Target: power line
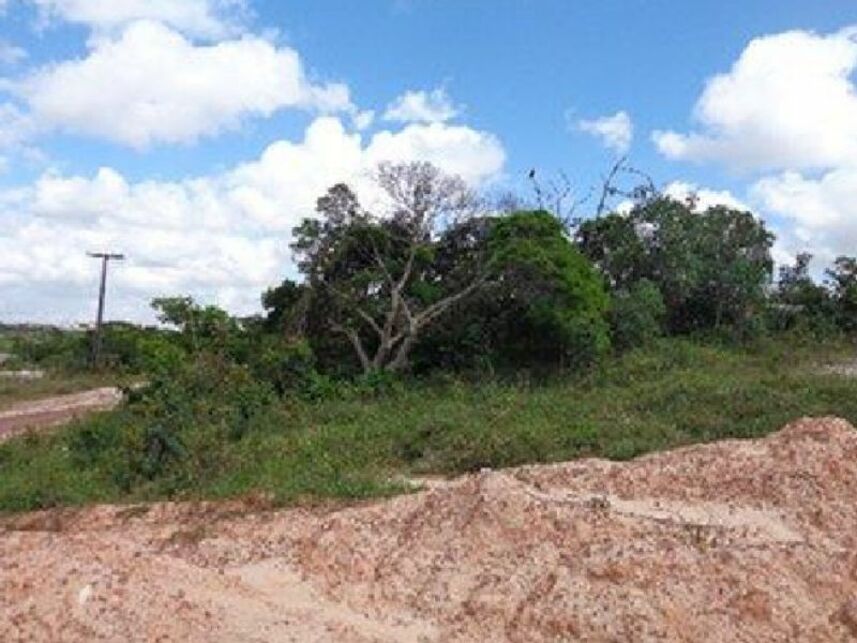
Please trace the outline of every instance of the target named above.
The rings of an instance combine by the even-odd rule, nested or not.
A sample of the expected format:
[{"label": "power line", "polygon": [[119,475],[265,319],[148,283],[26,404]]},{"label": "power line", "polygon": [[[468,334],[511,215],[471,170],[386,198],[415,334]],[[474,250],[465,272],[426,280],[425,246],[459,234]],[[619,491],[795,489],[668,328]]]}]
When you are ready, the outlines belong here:
[{"label": "power line", "polygon": [[105,301],[107,270],[108,262],[112,260],[122,260],[125,258],[123,254],[113,253],[101,253],[87,252],[89,257],[101,259],[102,264],[100,285],[96,324],[92,345],[91,361],[93,368],[97,368],[100,364],[100,358],[102,339],[102,330]]}]

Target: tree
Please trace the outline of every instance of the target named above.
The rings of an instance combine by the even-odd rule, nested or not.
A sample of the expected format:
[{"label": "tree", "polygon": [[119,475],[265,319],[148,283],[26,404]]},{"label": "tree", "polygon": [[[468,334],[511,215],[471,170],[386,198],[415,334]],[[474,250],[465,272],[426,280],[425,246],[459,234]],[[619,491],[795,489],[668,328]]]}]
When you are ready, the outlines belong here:
[{"label": "tree", "polygon": [[773,262],[770,252],[774,237],[766,228],[763,222],[749,212],[723,206],[714,206],[697,215],[701,228],[698,249],[703,258],[700,273],[701,287],[694,305],[703,312],[702,325],[706,326],[713,318],[713,328],[719,328],[722,324],[747,325],[750,317],[764,309],[766,287],[770,284],[773,268]]},{"label": "tree", "polygon": [[546,211],[526,211],[516,213],[498,221],[489,238],[489,247],[493,273],[503,285],[503,303],[509,314],[511,335],[507,339],[509,344],[523,350],[532,360],[559,365],[576,365],[591,362],[609,347],[608,327],[605,316],[609,307],[609,300],[600,277],[591,263],[575,247],[566,236],[562,222]]},{"label": "tree", "polygon": [[839,326],[846,332],[857,332],[857,257],[840,256],[835,261],[833,267],[826,271],[828,281],[836,311],[836,316]]},{"label": "tree", "polygon": [[309,295],[309,290],[305,285],[286,279],[279,285],[265,291],[262,296],[262,306],[266,313],[264,321],[264,329],[270,332],[298,336],[303,334],[304,315]]},{"label": "tree", "polygon": [[501,369],[526,367],[544,370],[559,367],[579,367],[590,362],[610,346],[605,315],[609,303],[601,276],[566,236],[562,222],[546,211],[518,211],[507,216],[476,219],[465,229],[457,228],[447,242],[458,250],[449,253],[450,261],[446,279],[458,272],[467,274],[471,252],[488,257],[491,279],[481,290],[455,306],[454,311],[428,332],[417,352],[418,363],[424,367]]},{"label": "tree", "polygon": [[692,201],[683,202],[662,196],[642,202],[628,213],[614,213],[584,221],[574,235],[581,251],[597,265],[615,291],[630,291],[639,280],[646,279],[658,286],[666,306],[668,326],[674,332],[746,324],[757,310],[762,308],[773,267],[770,250],[774,238],[762,222],[750,213],[721,206],[711,207],[699,213]]},{"label": "tree", "polygon": [[380,163],[374,177],[386,200],[387,209],[376,215],[364,209],[351,189],[342,183],[334,186],[317,201],[318,218],[304,220],[294,231],[295,241],[292,246],[300,269],[313,293],[315,311],[324,309],[326,328],[347,338],[364,372],[402,370],[407,367],[411,351],[422,334],[454,304],[470,296],[487,282],[484,263],[476,258],[469,273],[453,282],[443,280],[437,264],[439,242],[444,231],[464,225],[476,214],[478,203],[475,194],[459,177],[446,175],[430,163]]},{"label": "tree", "polygon": [[196,303],[193,297],[179,297],[155,298],[151,303],[152,308],[156,311],[160,322],[174,326],[179,330],[186,349],[194,354],[202,350],[222,351],[226,350],[230,342],[239,331],[239,324],[223,310],[215,306],[201,306]]},{"label": "tree", "polygon": [[813,256],[805,251],[797,255],[793,266],[780,266],[776,286],[771,299],[772,319],[777,329],[782,330],[799,326],[804,326],[815,332],[828,333],[835,329],[836,323],[835,307],[828,289],[813,280],[808,270]]}]

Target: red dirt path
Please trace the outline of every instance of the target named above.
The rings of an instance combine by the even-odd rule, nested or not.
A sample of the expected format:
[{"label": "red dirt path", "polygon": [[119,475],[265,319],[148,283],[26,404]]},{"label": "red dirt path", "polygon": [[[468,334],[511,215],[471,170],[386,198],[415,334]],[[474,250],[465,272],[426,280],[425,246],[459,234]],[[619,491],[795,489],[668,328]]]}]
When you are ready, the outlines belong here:
[{"label": "red dirt path", "polygon": [[87,391],[17,403],[9,408],[0,410],[0,441],[30,430],[39,430],[64,424],[90,412],[105,410],[115,407],[122,399],[120,390],[112,387],[106,387]]}]

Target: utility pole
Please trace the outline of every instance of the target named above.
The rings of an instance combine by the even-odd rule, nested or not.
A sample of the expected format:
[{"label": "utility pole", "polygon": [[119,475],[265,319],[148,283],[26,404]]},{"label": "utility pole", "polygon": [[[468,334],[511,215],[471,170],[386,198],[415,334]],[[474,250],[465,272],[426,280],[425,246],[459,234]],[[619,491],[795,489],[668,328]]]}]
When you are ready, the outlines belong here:
[{"label": "utility pole", "polygon": [[97,368],[100,364],[100,355],[102,339],[102,329],[106,288],[107,269],[109,260],[123,260],[125,255],[113,253],[98,253],[88,252],[89,257],[101,259],[102,263],[98,306],[95,331],[93,336],[91,360],[93,368]]}]

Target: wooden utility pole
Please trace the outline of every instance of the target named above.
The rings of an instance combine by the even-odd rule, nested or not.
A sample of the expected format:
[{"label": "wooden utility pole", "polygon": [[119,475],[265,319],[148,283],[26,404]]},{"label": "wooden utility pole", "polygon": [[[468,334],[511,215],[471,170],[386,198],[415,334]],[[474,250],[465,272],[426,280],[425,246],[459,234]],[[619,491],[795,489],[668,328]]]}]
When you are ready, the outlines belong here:
[{"label": "wooden utility pole", "polygon": [[102,338],[102,330],[106,288],[107,269],[109,260],[123,260],[125,255],[113,253],[98,253],[88,252],[89,257],[101,259],[102,263],[99,297],[95,330],[92,343],[91,363],[93,368],[98,368],[100,364],[100,357]]}]

